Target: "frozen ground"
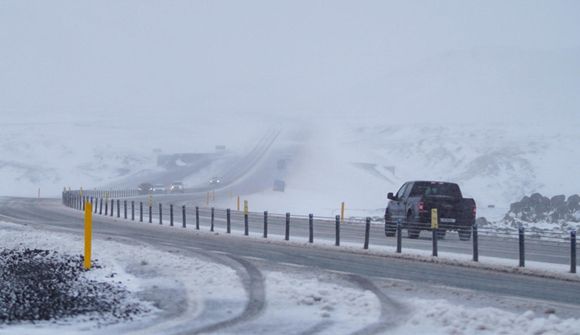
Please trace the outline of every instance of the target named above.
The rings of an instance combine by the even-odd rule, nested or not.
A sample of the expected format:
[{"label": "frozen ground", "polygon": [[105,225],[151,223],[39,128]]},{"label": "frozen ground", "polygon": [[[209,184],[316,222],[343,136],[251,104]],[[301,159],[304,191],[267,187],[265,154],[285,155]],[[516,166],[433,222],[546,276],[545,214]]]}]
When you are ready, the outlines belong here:
[{"label": "frozen ground", "polygon": [[[90,278],[100,281],[114,281],[120,283],[133,293],[135,299],[146,301],[154,307],[152,312],[132,321],[100,327],[95,323],[80,319],[75,319],[15,325],[0,325],[2,334],[45,334],[110,333],[169,334],[177,330],[179,325],[196,324],[231,316],[241,312],[247,299],[240,280],[234,269],[203,256],[187,257],[177,251],[169,252],[124,240],[98,240],[94,241],[94,256],[104,268],[91,270]],[[389,330],[388,334],[413,334],[418,333],[441,334],[577,334],[580,319],[553,315],[553,308],[541,308],[542,302],[525,302],[509,303],[509,298],[498,299],[490,304],[497,307],[482,307],[483,301],[494,300],[489,298],[474,298],[474,292],[457,290],[447,299],[423,293],[434,290],[424,287],[414,287],[406,282],[385,280],[380,283],[392,300],[399,304],[400,309],[393,321],[397,328]],[[230,329],[223,329],[218,333],[257,333],[276,324],[279,334],[294,334],[321,323],[327,324],[322,334],[349,334],[379,319],[380,307],[377,297],[371,292],[352,287],[337,275],[302,268],[286,267],[281,273],[282,265],[275,267],[263,266],[266,286],[266,309],[258,318]],[[62,233],[47,234],[28,227],[0,221],[0,243],[7,248],[44,248],[75,255],[81,253],[83,244],[81,236]],[[217,301],[223,304],[216,309],[212,304]],[[442,292],[447,289],[439,288],[434,292]],[[218,315],[207,315],[210,310]]]}]

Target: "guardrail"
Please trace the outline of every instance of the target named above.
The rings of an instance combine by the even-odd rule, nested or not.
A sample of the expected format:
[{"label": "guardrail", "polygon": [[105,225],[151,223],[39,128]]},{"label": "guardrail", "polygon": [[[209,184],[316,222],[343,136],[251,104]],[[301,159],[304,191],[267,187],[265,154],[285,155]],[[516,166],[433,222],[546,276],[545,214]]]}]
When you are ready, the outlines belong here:
[{"label": "guardrail", "polygon": [[[229,234],[236,230],[246,236],[252,234],[266,238],[277,235],[288,241],[292,239],[302,239],[310,243],[318,242],[318,236],[324,235],[323,241],[330,241],[334,246],[359,244],[364,249],[368,249],[373,245],[391,247],[395,253],[402,253],[404,248],[427,250],[426,246],[430,247],[432,256],[437,257],[440,251],[446,251],[469,255],[472,262],[479,262],[480,256],[516,259],[519,267],[526,267],[526,260],[548,263],[565,264],[563,259],[568,258],[571,273],[576,273],[577,264],[576,251],[576,231],[571,231],[567,234],[527,229],[523,227],[507,227],[503,228],[479,226],[474,223],[458,231],[458,238],[451,238],[447,232],[452,227],[441,224],[439,228],[433,229],[412,222],[374,219],[370,217],[343,219],[338,215],[334,217],[316,217],[312,214],[302,215],[280,214],[265,212],[249,212],[218,208],[182,205],[176,209],[173,205],[149,200],[123,198],[139,196],[138,190],[96,191],[85,191],[76,190],[63,192],[62,201],[65,206],[83,211],[87,202],[91,203],[95,214],[144,223],[186,227],[193,224],[196,230],[207,229],[212,232],[219,228]],[[403,231],[407,231],[409,238],[403,242]]]}]

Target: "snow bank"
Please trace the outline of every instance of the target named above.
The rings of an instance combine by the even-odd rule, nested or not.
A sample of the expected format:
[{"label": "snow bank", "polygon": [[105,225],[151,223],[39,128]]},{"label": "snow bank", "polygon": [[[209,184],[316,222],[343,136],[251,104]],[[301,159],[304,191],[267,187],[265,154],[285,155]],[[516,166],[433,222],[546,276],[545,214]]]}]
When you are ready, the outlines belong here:
[{"label": "snow bank", "polygon": [[404,325],[388,333],[395,335],[420,334],[440,335],[501,334],[519,335],[538,334],[565,335],[577,335],[580,328],[580,318],[561,319],[555,315],[539,316],[530,311],[518,314],[494,308],[471,308],[467,306],[452,304],[444,300],[411,299],[406,303],[412,308],[411,317]]}]

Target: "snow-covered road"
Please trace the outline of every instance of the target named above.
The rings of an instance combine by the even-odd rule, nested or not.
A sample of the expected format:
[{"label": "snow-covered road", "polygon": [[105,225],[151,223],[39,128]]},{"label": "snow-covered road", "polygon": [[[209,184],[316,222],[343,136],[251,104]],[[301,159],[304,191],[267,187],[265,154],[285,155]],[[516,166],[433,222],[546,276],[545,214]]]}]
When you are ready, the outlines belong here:
[{"label": "snow-covered road", "polygon": [[[526,334],[540,332],[555,334],[577,334],[580,325],[578,305],[504,296],[488,292],[460,289],[413,280],[401,280],[382,275],[361,275],[355,271],[333,270],[323,265],[313,267],[306,262],[279,262],[276,253],[293,253],[293,248],[271,249],[272,255],[251,256],[247,252],[253,243],[240,244],[241,237],[217,236],[208,233],[185,235],[192,241],[188,244],[176,237],[190,232],[171,233],[175,228],[152,226],[137,226],[116,221],[117,233],[105,233],[104,229],[114,232],[115,226],[98,219],[95,224],[94,256],[104,268],[92,270],[88,275],[93,279],[104,281],[115,280],[125,285],[135,298],[152,306],[152,312],[132,321],[103,326],[80,320],[64,320],[54,323],[0,325],[3,334],[129,333],[164,334],[197,333],[244,334],[371,334],[375,333],[406,334],[424,333],[435,334]],[[83,245],[80,222],[73,211],[63,210],[71,215],[58,215],[58,207],[51,217],[46,211],[28,215],[21,212],[10,221],[10,202],[3,199],[0,213],[4,218],[0,225],[0,245],[4,248],[34,248],[55,250],[65,254],[81,254]],[[236,253],[208,248],[201,241],[218,240],[234,246],[246,246]],[[349,258],[343,251],[326,255],[339,263]],[[153,233],[163,239],[142,238]],[[420,271],[409,262],[408,271]],[[498,285],[504,284],[498,274]],[[363,263],[369,256],[359,259]]]}]

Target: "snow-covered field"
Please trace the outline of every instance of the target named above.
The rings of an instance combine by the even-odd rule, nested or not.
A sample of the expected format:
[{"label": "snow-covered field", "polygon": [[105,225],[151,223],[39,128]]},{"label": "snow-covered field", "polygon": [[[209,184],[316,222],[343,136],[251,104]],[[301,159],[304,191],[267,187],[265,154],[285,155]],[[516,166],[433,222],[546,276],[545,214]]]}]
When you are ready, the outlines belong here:
[{"label": "snow-covered field", "polygon": [[[122,240],[97,240],[93,242],[94,257],[104,267],[89,271],[88,277],[98,281],[114,281],[126,286],[136,299],[144,300],[152,306],[152,311],[132,321],[104,326],[78,319],[8,325],[0,325],[2,334],[45,334],[110,333],[169,334],[176,330],[178,325],[201,315],[206,317],[195,322],[202,323],[239,314],[248,300],[236,271],[228,266],[213,262],[205,256],[187,257],[176,251],[161,251],[149,246]],[[348,334],[378,320],[380,313],[379,301],[373,293],[342,283],[331,275],[314,271],[303,271],[289,268],[287,272],[265,271],[267,309],[258,318],[231,330],[232,333],[255,333],[255,329],[265,329],[276,324],[279,334],[290,334],[326,321],[327,325],[322,334]],[[389,334],[427,333],[432,334],[540,334],[576,334],[580,323],[580,319],[562,318],[555,315],[539,315],[531,311],[510,311],[489,307],[483,308],[470,304],[468,298],[462,305],[443,299],[405,298],[394,289],[386,291],[403,306],[400,315],[393,316],[396,328],[389,330]],[[6,248],[35,248],[56,250],[63,254],[82,254],[82,236],[62,233],[47,234],[29,227],[0,221],[0,244]],[[164,298],[151,303],[154,291],[163,292]],[[222,309],[223,313],[212,317],[203,313],[209,309],[212,313]],[[219,333],[231,333],[227,328]],[[182,306],[175,310],[172,305]],[[223,305],[215,306],[216,301]]]}]

